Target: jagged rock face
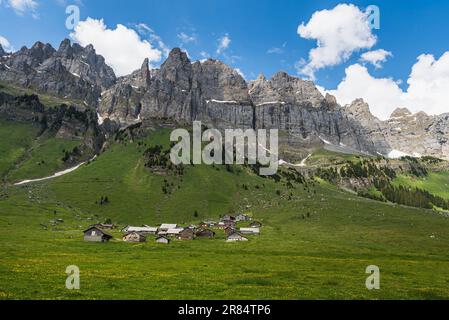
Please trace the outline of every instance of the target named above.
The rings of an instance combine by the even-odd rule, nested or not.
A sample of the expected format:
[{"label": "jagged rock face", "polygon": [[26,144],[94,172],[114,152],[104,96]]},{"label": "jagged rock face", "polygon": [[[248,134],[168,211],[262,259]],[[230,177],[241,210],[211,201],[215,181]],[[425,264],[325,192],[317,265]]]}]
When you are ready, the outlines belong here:
[{"label": "jagged rock face", "polygon": [[178,49],[174,49],[155,76],[151,79],[151,83],[143,98],[142,105],[142,116],[145,118],[172,118],[176,120],[183,120],[190,121],[192,118],[192,102],[193,98],[191,90],[193,72],[192,66],[186,54]]},{"label": "jagged rock face", "polygon": [[413,156],[425,155],[434,156],[440,158],[449,159],[449,145],[448,141],[449,133],[449,115],[429,116],[423,112],[414,114],[405,108],[395,110],[390,119],[385,122],[385,134],[392,148]]},{"label": "jagged rock face", "polygon": [[198,62],[192,64],[185,53],[178,49],[174,49],[166,61],[151,79],[149,87],[142,101],[142,118],[169,118],[189,123],[195,120],[203,121],[207,125],[222,128],[226,128],[237,125],[243,128],[251,128],[253,124],[253,112],[245,81],[236,71],[218,61],[210,60],[202,63]]},{"label": "jagged rock face", "polygon": [[250,98],[247,85],[244,79],[233,69],[219,61],[209,59],[203,63],[197,62],[193,64],[193,89],[201,89],[201,93],[204,99],[208,100],[227,101],[237,102],[245,104],[250,104]]},{"label": "jagged rock face", "polygon": [[312,82],[303,80],[295,77],[290,76],[284,72],[277,72],[271,79],[267,81],[264,76],[260,76],[257,80],[249,83],[249,91],[252,100],[256,106],[267,104],[298,104],[309,103],[314,107],[319,107],[323,98],[321,94]]},{"label": "jagged rock face", "polygon": [[[449,159],[449,114],[431,117],[423,113],[413,114],[405,108],[396,110],[389,121],[381,121],[372,115],[367,104],[360,99],[343,108],[339,106],[335,98],[329,95],[323,96],[312,82],[290,76],[284,72],[279,72],[268,80],[263,76],[248,83],[234,70],[221,62],[213,60],[191,63],[186,54],[179,49],[174,49],[159,69],[149,71],[147,58],[140,69],[125,77],[116,78],[111,68],[106,65],[103,57],[97,55],[92,46],[82,47],[65,39],[56,52],[50,45],[37,42],[31,49],[25,48],[8,55],[0,46],[0,80],[54,95],[74,100],[97,108],[99,124],[115,129],[135,124],[147,119],[168,119],[187,124],[198,119],[208,126],[221,129],[232,128],[280,129],[280,144],[296,149],[313,148],[325,144],[338,148],[347,148],[358,152],[387,155],[394,149],[410,155],[420,154]],[[70,136],[70,130],[60,129],[61,136]],[[64,124],[60,128],[70,128],[69,117]],[[1,112],[8,114],[4,106]],[[31,111],[30,117],[39,111]],[[37,108],[31,100],[27,102]]]},{"label": "jagged rock face", "polygon": [[1,44],[0,45],[0,57],[2,57],[6,55],[6,53],[3,48]]},{"label": "jagged rock face", "polygon": [[36,42],[30,49],[23,47],[17,52],[12,54],[8,60],[10,68],[19,69],[23,68],[26,66],[33,68],[37,67],[52,56],[55,52],[54,48],[49,44],[44,44],[40,42]]},{"label": "jagged rock face", "polygon": [[390,145],[386,138],[385,133],[385,124],[373,115],[370,111],[369,105],[365,103],[363,99],[356,99],[352,104],[348,105],[344,108],[344,111],[349,118],[352,119],[360,124],[360,134],[365,137],[370,137],[374,144],[377,153],[384,155],[386,155],[392,150]]},{"label": "jagged rock face", "polygon": [[51,45],[38,42],[29,49],[25,47],[9,56],[2,57],[0,61],[0,81],[11,83],[35,90],[39,92],[46,93],[67,99],[78,101],[82,104],[93,106],[97,105],[102,89],[111,86],[115,81],[115,76],[111,68],[106,65],[103,57],[96,55],[91,45],[84,48],[76,44],[72,46],[69,40],[64,40],[57,52]]},{"label": "jagged rock face", "polygon": [[387,156],[392,150],[399,154],[407,154],[413,156],[427,155],[445,159],[449,159],[449,114],[445,114],[437,116],[429,116],[423,112],[414,114],[409,110],[405,108],[398,108],[392,114],[389,120],[382,121],[372,115],[367,104],[360,98],[345,108],[345,112],[350,117],[358,120],[362,127],[363,134],[372,138],[376,146],[377,151]]},{"label": "jagged rock face", "polygon": [[[135,123],[137,110],[140,110],[140,119],[168,118],[187,123],[198,120],[209,126],[221,129],[234,128],[279,129],[282,133],[280,143],[297,147],[322,145],[325,140],[337,145],[345,145],[359,151],[375,152],[374,143],[367,137],[362,135],[357,120],[346,117],[333,96],[323,97],[312,82],[304,81],[281,72],[275,75],[269,81],[262,77],[249,84],[234,70],[221,62],[210,59],[204,62],[191,63],[185,53],[178,49],[174,49],[160,69],[153,71],[146,87],[130,88],[130,78],[119,82],[102,97],[100,116],[119,122],[123,126]],[[138,97],[142,89],[144,93],[139,105]],[[137,70],[133,75],[143,74]]]},{"label": "jagged rock face", "polygon": [[140,121],[141,105],[144,93],[149,87],[151,79],[151,74],[149,68],[149,60],[145,59],[140,70],[134,72],[130,75],[117,79],[117,83],[110,88],[102,93],[98,109],[98,113],[101,119],[106,118],[119,124],[119,126],[132,124]]},{"label": "jagged rock face", "polygon": [[221,129],[236,127],[243,129],[253,128],[254,124],[254,113],[246,82],[236,71],[219,61],[210,59],[202,63],[198,62],[193,64],[193,73],[192,90],[195,104],[193,107],[193,120],[200,120],[209,126]]},{"label": "jagged rock face", "polygon": [[89,82],[101,87],[102,89],[106,89],[110,87],[115,83],[116,79],[114,72],[105,62],[104,58],[96,53],[92,45],[89,45],[84,48],[75,43],[72,47],[70,40],[66,39],[61,43],[60,47],[56,53],[52,58],[56,60],[60,60],[62,65],[72,74],[87,80]]},{"label": "jagged rock face", "polygon": [[249,91],[255,110],[255,128],[278,129],[284,133],[280,135],[280,142],[297,148],[317,146],[324,143],[330,143],[336,146],[348,147],[359,152],[375,152],[374,144],[372,140],[362,135],[360,126],[356,120],[345,115],[333,96],[328,95],[324,98],[312,82],[290,76],[283,72],[279,72],[268,81],[263,75],[249,84]]}]

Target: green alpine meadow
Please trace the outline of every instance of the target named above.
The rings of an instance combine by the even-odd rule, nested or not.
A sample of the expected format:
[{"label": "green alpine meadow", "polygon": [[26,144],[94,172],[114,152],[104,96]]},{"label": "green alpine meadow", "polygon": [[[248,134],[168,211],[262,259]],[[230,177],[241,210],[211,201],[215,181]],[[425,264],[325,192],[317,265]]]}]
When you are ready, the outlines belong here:
[{"label": "green alpine meadow", "polygon": [[[413,1],[350,1],[330,4],[324,1],[179,1],[84,1],[0,0],[0,301],[42,302],[47,301],[116,301],[93,306],[104,317],[116,307],[129,316],[134,310],[117,301],[143,301],[147,317],[163,310],[165,317],[206,318],[247,316],[275,317],[292,305],[299,316],[303,300],[449,300],[449,67],[447,3]],[[47,312],[62,317],[78,307],[70,302],[61,314],[49,306]],[[316,313],[342,306],[337,304],[327,308],[312,307]],[[377,307],[371,304],[363,312],[374,312]]]}]

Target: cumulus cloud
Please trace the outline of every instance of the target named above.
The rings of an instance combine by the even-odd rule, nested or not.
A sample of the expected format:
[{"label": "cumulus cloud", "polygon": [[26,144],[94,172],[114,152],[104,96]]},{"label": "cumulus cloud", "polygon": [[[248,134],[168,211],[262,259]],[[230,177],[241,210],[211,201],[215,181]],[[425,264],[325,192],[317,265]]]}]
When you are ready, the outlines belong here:
[{"label": "cumulus cloud", "polygon": [[89,18],[80,22],[76,27],[73,33],[71,33],[71,37],[83,46],[92,44],[98,53],[102,55],[118,76],[121,76],[129,74],[140,67],[144,59],[148,58],[150,62],[150,66],[153,67],[153,63],[161,61],[163,52],[159,49],[154,47],[152,43],[148,40],[143,40],[135,30],[125,27],[124,25],[118,24],[115,29],[108,29],[103,20],[99,20]]},{"label": "cumulus cloud", "polygon": [[313,80],[316,71],[325,67],[337,65],[349,59],[353,53],[362,49],[369,49],[375,45],[377,41],[376,36],[372,34],[368,21],[368,14],[361,11],[357,6],[350,4],[340,4],[330,10],[316,11],[306,25],[304,22],[299,26],[297,31],[300,37],[305,39],[316,40],[318,46],[309,52],[309,58],[307,62],[305,60],[299,71]]},{"label": "cumulus cloud", "polygon": [[345,69],[346,76],[338,86],[336,90],[329,91],[330,94],[335,96],[340,104],[344,105],[349,104],[356,99],[362,98],[369,103],[371,111],[373,114],[381,119],[387,119],[395,108],[401,106],[403,101],[401,100],[402,92],[399,86],[393,79],[387,78],[376,78],[370,75],[366,67],[359,64],[354,64]]},{"label": "cumulus cloud", "polygon": [[379,50],[370,51],[363,53],[360,60],[363,62],[371,63],[373,65],[378,69],[382,67],[382,65],[388,58],[392,56],[392,53],[383,49],[377,49]]},{"label": "cumulus cloud", "polygon": [[413,67],[409,78],[407,82],[409,86],[405,96],[408,107],[413,111],[423,110],[430,114],[439,114],[449,112],[449,52],[445,52],[438,60],[431,54],[424,54],[419,56],[417,62]]},{"label": "cumulus cloud", "polygon": [[31,12],[32,16],[37,18],[37,15],[36,10],[38,6],[38,3],[34,0],[6,0],[5,3],[9,6],[19,15],[23,15],[27,12]]},{"label": "cumulus cloud", "polygon": [[412,68],[410,75],[407,81],[408,87],[404,92],[398,85],[399,81],[396,81],[390,78],[377,78],[372,76],[368,71],[366,67],[359,64],[352,65],[347,68],[345,77],[335,90],[325,91],[335,96],[340,104],[344,105],[349,104],[354,100],[358,98],[363,98],[370,106],[371,112],[376,116],[383,120],[388,119],[393,111],[398,107],[405,107],[414,112],[424,111],[428,114],[432,115],[445,113],[449,112],[449,73],[449,52],[446,52],[438,59],[429,54],[420,55]]},{"label": "cumulus cloud", "polygon": [[228,34],[226,34],[218,40],[218,46],[216,52],[218,54],[220,54],[228,48],[232,40],[231,39]]},{"label": "cumulus cloud", "polygon": [[13,48],[9,41],[9,40],[4,37],[0,35],[0,44],[6,52],[12,52],[13,50]]}]

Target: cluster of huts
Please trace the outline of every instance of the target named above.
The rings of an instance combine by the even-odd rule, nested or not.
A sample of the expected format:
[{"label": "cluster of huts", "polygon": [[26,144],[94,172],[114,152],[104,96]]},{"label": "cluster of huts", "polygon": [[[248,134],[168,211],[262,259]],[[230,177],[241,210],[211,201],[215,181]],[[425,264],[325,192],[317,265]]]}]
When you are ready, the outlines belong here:
[{"label": "cluster of huts", "polygon": [[[248,241],[247,235],[260,235],[261,222],[252,221],[252,218],[244,214],[242,214],[235,217],[228,215],[221,218],[218,222],[210,220],[202,222],[199,226],[193,225],[186,227],[182,227],[176,224],[162,224],[158,227],[153,227],[146,225],[139,227],[131,226],[127,226],[120,231],[124,234],[122,240],[126,242],[132,242],[137,243],[146,242],[150,236],[155,237],[155,242],[163,244],[169,244],[172,239],[183,240],[193,240],[196,238],[214,238],[216,234],[215,230],[224,230],[227,242]],[[84,233],[84,240],[90,242],[107,242],[114,237],[106,231],[116,229],[116,226],[111,224],[97,224],[89,227]],[[237,222],[249,222],[247,227],[237,228]]]}]

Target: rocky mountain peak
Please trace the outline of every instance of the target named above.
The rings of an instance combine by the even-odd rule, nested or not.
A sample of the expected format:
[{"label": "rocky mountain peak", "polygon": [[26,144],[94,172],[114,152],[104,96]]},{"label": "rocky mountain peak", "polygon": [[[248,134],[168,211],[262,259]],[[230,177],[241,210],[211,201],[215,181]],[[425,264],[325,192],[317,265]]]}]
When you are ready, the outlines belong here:
[{"label": "rocky mountain peak", "polygon": [[411,111],[409,109],[405,108],[398,108],[391,114],[391,118],[401,118],[411,116],[413,115]]},{"label": "rocky mountain peak", "polygon": [[0,57],[4,56],[5,54],[6,56],[6,53],[3,48],[1,44],[0,45]]},{"label": "rocky mountain peak", "polygon": [[53,55],[55,51],[51,45],[40,42],[37,42],[29,49],[25,46],[20,49],[20,51],[13,53],[8,64],[14,68],[23,68],[28,69],[29,67],[34,68],[38,66]]},{"label": "rocky mountain peak", "polygon": [[175,48],[170,51],[170,52],[167,59],[160,68],[162,69],[164,65],[167,66],[176,65],[180,65],[188,63],[190,63],[190,61],[186,53],[184,52],[179,48]]},{"label": "rocky mountain peak", "polygon": [[[192,70],[192,66],[190,61],[186,53],[179,48],[175,48],[170,52],[166,61],[161,65],[159,74],[161,78],[163,78],[173,82],[176,82],[182,78],[182,82],[189,81],[188,79],[191,78]],[[185,82],[182,88],[185,89]]]},{"label": "rocky mountain peak", "polygon": [[259,74],[256,80],[257,81],[266,81],[266,79],[265,75],[261,73],[262,74]]},{"label": "rocky mountain peak", "polygon": [[347,112],[357,116],[373,117],[371,113],[369,105],[362,99],[355,99],[351,104],[346,106],[346,108]]},{"label": "rocky mountain peak", "polygon": [[36,42],[32,47],[30,50],[30,54],[37,59],[42,62],[47,59],[49,58],[55,53],[55,49],[49,44],[45,44],[41,42]]},{"label": "rocky mountain peak", "polygon": [[72,47],[71,42],[70,40],[66,38],[61,42],[59,47],[58,49],[58,53],[66,55],[69,55],[71,52]]},{"label": "rocky mountain peak", "polygon": [[88,45],[84,48],[85,53],[86,52],[91,52],[96,53],[93,45],[92,44],[90,44]]},{"label": "rocky mountain peak", "polygon": [[143,72],[149,72],[149,59],[147,58],[145,58],[143,62],[140,70]]},{"label": "rocky mountain peak", "polygon": [[202,63],[193,65],[193,72],[192,85],[196,88],[201,88],[204,99],[210,101],[214,100],[244,102],[248,103],[249,99],[248,92],[248,86],[246,82],[238,72],[221,61],[209,59]]},{"label": "rocky mountain peak", "polygon": [[64,67],[73,75],[80,77],[88,81],[92,84],[99,86],[104,89],[108,88],[114,84],[116,80],[115,74],[112,69],[106,64],[105,60],[101,55],[97,55],[93,46],[89,45],[84,48],[75,42],[72,46],[70,39],[66,39],[61,42],[60,47],[52,59],[59,59]]},{"label": "rocky mountain peak", "polygon": [[326,93],[325,99],[329,106],[330,105],[338,105],[338,103],[336,97],[328,93]]}]

